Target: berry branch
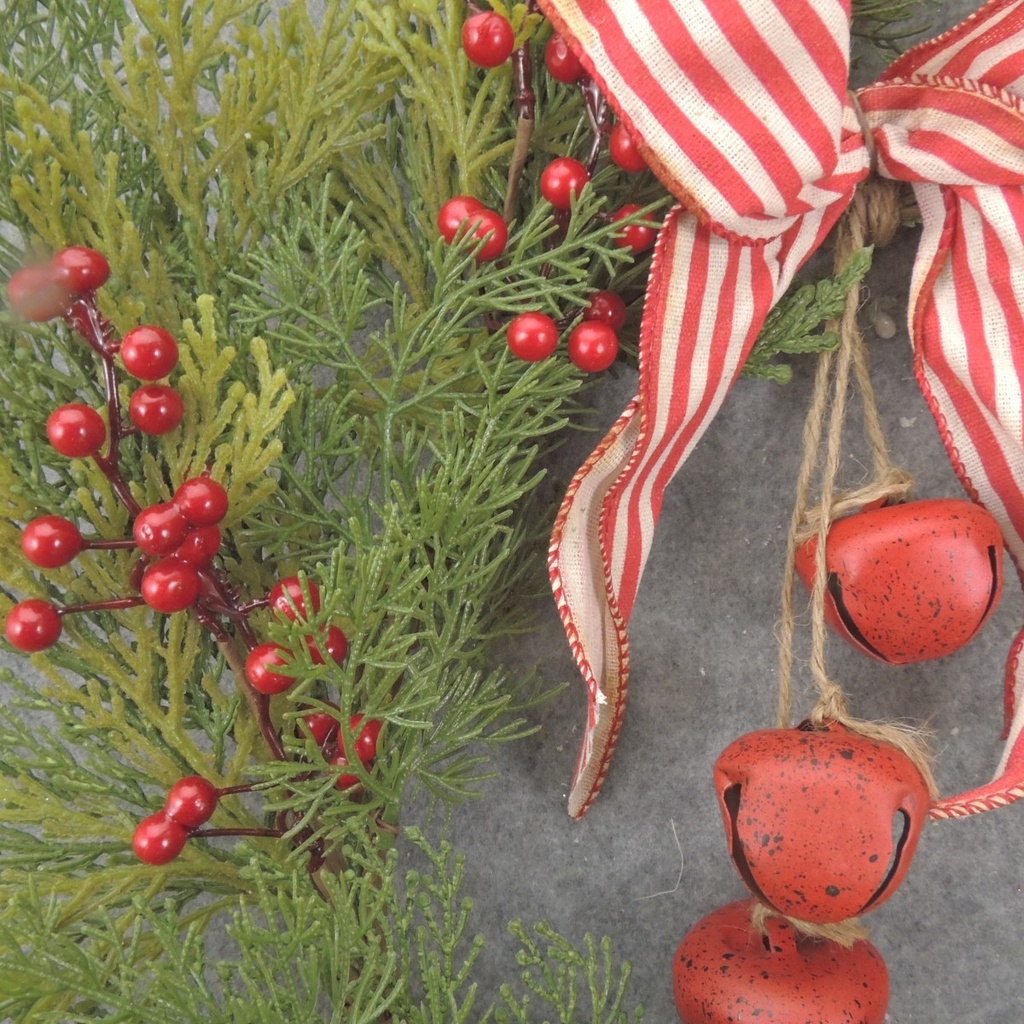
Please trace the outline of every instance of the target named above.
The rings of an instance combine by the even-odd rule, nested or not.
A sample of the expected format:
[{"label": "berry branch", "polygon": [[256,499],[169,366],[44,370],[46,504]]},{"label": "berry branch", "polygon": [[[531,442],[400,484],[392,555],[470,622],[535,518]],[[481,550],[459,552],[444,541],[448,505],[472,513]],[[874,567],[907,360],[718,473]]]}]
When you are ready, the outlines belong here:
[{"label": "berry branch", "polygon": [[[7,291],[12,308],[26,320],[40,322],[61,318],[88,344],[100,360],[106,395],[107,422],[91,407],[75,403],[61,406],[48,418],[47,437],[57,453],[69,458],[92,458],[133,520],[132,537],[101,540],[83,538],[75,522],[52,514],[31,520],[22,531],[21,548],[30,563],[45,570],[68,565],[84,550],[132,549],[140,552],[127,581],[139,593],[61,606],[37,598],[16,603],[5,619],[5,635],[13,647],[35,653],[58,642],[64,616],[147,606],[166,615],[187,611],[212,635],[248,700],[271,758],[289,762],[282,738],[271,717],[271,697],[292,687],[293,652],[274,642],[261,642],[248,617],[268,607],[282,620],[303,623],[321,610],[318,586],[293,576],[282,580],[266,595],[246,602],[216,561],[222,542],[219,525],[229,510],[228,492],[205,471],[180,483],[169,502],[143,507],[136,501],[120,460],[121,441],[138,433],[161,436],[175,430],[184,415],[184,404],[174,387],[152,383],[169,377],[179,361],[177,341],[158,326],[137,326],[118,341],[96,305],[96,292],[109,278],[109,265],[100,252],[78,246],[59,251],[48,264],[26,266],[12,276]],[[149,864],[164,864],[178,855],[189,837],[257,836],[281,838],[290,832],[289,813],[278,812],[276,829],[229,828],[199,829],[211,816],[221,795],[251,791],[251,784],[218,790],[208,780],[193,775],[171,788],[164,810],[141,821],[132,843],[138,858]],[[375,759],[382,722],[351,717],[352,755],[339,739],[340,721],[323,711],[305,716],[304,729],[315,740],[328,767],[336,770],[335,788],[345,791],[362,787],[360,776],[343,771],[356,759],[368,770]],[[344,663],[348,650],[347,637],[336,625],[329,625],[304,637],[313,664]],[[308,825],[291,837],[296,848],[308,848],[307,868],[312,873],[322,866],[325,852]],[[130,376],[144,382],[130,397],[127,410],[132,426],[123,423],[116,358]]]}]

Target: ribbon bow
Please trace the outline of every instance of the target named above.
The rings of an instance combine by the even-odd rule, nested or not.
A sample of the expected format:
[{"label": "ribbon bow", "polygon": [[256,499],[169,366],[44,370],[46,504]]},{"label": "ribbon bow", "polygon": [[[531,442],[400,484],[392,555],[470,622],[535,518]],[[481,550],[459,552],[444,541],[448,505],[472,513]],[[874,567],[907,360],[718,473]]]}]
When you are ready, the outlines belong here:
[{"label": "ribbon bow", "polygon": [[[697,443],[737,375],[771,307],[850,202],[857,184],[870,173],[912,184],[924,223],[910,290],[909,318],[916,373],[958,477],[969,495],[995,515],[1017,567],[1024,566],[1024,175],[1024,0],[991,0],[953,30],[909,51],[853,100],[848,92],[850,0],[540,0],[541,6],[606,95],[660,179],[679,202],[665,219],[653,257],[642,324],[639,392],[572,481],[556,521],[550,548],[550,577],[564,627],[589,693],[588,722],[567,807],[573,818],[585,813],[602,785],[622,722],[628,683],[628,623],[668,483]],[[1012,646],[1006,669],[1006,751],[992,783],[933,805],[933,817],[961,816],[1003,805],[1024,796],[1024,629]]]}]

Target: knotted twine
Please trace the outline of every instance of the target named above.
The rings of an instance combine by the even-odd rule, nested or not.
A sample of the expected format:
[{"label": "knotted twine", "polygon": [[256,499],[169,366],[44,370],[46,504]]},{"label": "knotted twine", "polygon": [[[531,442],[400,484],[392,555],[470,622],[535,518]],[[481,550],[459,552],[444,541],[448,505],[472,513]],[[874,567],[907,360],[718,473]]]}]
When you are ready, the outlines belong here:
[{"label": "knotted twine", "polygon": [[[581,817],[601,789],[621,726],[629,680],[628,623],[666,488],[723,402],[769,310],[848,205],[871,164],[868,135],[881,177],[910,182],[924,223],[911,285],[909,318],[916,372],[955,470],[968,494],[991,511],[1018,566],[1024,563],[1024,318],[1020,309],[1024,294],[1024,0],[991,0],[953,30],[904,54],[875,84],[857,92],[860,115],[848,97],[850,0],[540,0],[541,6],[608,99],[656,174],[679,202],[666,217],[653,255],[640,338],[639,393],[572,481],[553,529],[549,563],[552,586],[570,645],[588,690],[588,719],[568,803],[570,815]],[[932,806],[933,817],[959,816],[1001,806],[1024,795],[1023,629],[1008,657],[1005,696],[1008,743],[994,782]]]},{"label": "knotted twine", "polygon": [[[778,728],[791,726],[792,649],[796,618],[794,603],[796,551],[807,541],[816,537],[815,570],[810,602],[812,634],[810,668],[819,696],[808,720],[817,727],[833,721],[869,738],[891,744],[907,755],[920,770],[934,798],[938,792],[931,768],[931,759],[923,729],[895,722],[870,722],[852,717],[840,685],[830,677],[826,663],[825,597],[827,581],[826,538],[834,520],[870,505],[904,500],[914,483],[910,475],[891,461],[869,374],[866,346],[858,324],[861,288],[858,282],[848,292],[842,317],[837,326],[839,341],[837,348],[820,354],[812,401],[803,428],[804,451],[796,489],[796,498],[788,538],[782,589],[779,631],[779,689]],[[869,242],[881,247],[894,237],[902,219],[898,185],[871,177],[859,185],[853,201],[837,228],[834,262],[837,274],[843,270],[851,257]],[[872,451],[872,474],[867,483],[841,493],[836,490],[851,373],[863,407],[864,431]],[[816,471],[820,473],[820,494],[816,504],[809,500]]]}]

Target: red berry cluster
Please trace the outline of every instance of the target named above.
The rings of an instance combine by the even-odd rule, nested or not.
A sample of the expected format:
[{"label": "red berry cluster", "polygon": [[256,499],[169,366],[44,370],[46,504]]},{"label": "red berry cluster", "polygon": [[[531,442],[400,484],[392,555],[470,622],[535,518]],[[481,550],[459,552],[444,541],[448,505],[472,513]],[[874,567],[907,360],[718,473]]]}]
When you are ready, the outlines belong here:
[{"label": "red berry cluster", "polygon": [[136,857],[148,864],[161,866],[179,856],[189,837],[210,819],[216,808],[222,791],[202,776],[189,776],[178,781],[169,790],[163,810],[144,819],[135,829],[132,844]]},{"label": "red berry cluster", "polygon": [[[597,137],[589,166],[568,156],[554,159],[542,170],[539,183],[541,195],[553,208],[562,234],[574,204],[590,181],[606,131],[609,156],[617,167],[632,174],[647,170],[647,164],[626,124],[619,123],[607,130],[604,113],[606,108],[585,68],[563,37],[555,32],[545,45],[544,58],[548,73],[558,82],[578,86],[583,92]],[[625,304],[615,292],[601,290],[593,295],[578,325],[570,332],[568,343],[569,358],[579,368],[593,373],[609,368],[618,355],[618,333],[625,321]],[[475,255],[478,261],[496,259],[504,250],[509,233],[504,219],[472,196],[457,196],[443,205],[438,217],[438,231],[449,244],[459,237],[471,236],[482,241]],[[471,62],[486,69],[499,66],[517,54],[517,68],[528,55],[528,47],[515,51],[515,30],[507,18],[493,11],[474,13],[462,26],[463,49]],[[548,358],[557,348],[560,324],[542,312],[527,312],[516,317],[507,325],[506,336],[510,351],[517,357],[530,362]],[[625,224],[615,237],[616,243],[637,255],[653,247],[657,232],[650,224]],[[630,203],[609,216],[612,223],[633,218],[641,208]]]},{"label": "red berry cluster", "polygon": [[[352,766],[354,758],[358,760],[367,772],[372,766],[378,754],[378,740],[384,724],[378,719],[366,719],[361,713],[349,717],[349,730],[354,738],[351,753],[340,739],[340,719],[327,711],[319,711],[305,715],[301,722],[309,735],[320,748],[324,757],[332,767],[342,769]],[[354,789],[362,784],[359,776],[350,772],[340,771],[335,783],[336,788],[343,791]],[[330,704],[336,712],[338,706]]]},{"label": "red berry cluster", "polygon": [[[63,406],[50,415],[46,430],[52,447],[64,457],[93,459],[133,518],[131,536],[117,539],[85,538],[72,520],[45,514],[24,525],[20,542],[27,560],[43,570],[67,566],[85,549],[132,549],[139,555],[129,576],[130,594],[85,604],[60,606],[39,598],[16,603],[5,619],[5,635],[14,648],[28,652],[41,651],[58,641],[67,614],[124,609],[146,605],[164,615],[189,610],[226,650],[239,640],[248,651],[243,674],[268,748],[275,759],[286,760],[285,748],[269,713],[269,697],[291,687],[293,676],[278,670],[292,664],[293,652],[273,642],[260,642],[248,619],[253,612],[268,607],[291,622],[306,622],[321,610],[318,586],[292,577],[279,581],[265,597],[244,603],[221,567],[214,563],[223,539],[219,525],[230,510],[228,492],[206,472],[182,481],[169,501],[143,507],[135,500],[119,461],[120,442],[134,433],[163,434],[177,427],[185,411],[180,396],[169,386],[147,383],[134,392],[127,406],[130,425],[124,422],[117,384],[117,358],[126,373],[146,383],[166,378],[178,363],[178,345],[170,333],[158,326],[138,326],[119,340],[97,309],[95,292],[110,276],[106,258],[89,248],[65,248],[48,263],[28,266],[14,274],[7,288],[11,307],[26,320],[43,321],[62,317],[100,357],[107,391],[106,419],[89,406],[76,403]],[[133,846],[142,861],[162,865],[179,854],[190,835],[283,835],[289,822],[282,819],[275,830],[198,830],[213,812],[220,794],[249,790],[249,785],[222,791],[196,775],[175,783],[161,812],[144,819],[135,832]],[[349,641],[340,627],[311,628],[304,641],[314,664],[343,663]],[[367,769],[374,761],[381,722],[353,715],[354,755]],[[338,744],[338,721],[321,744],[325,759],[336,768],[352,764]],[[348,789],[360,780],[345,772],[338,779],[339,788]]]},{"label": "red berry cluster", "polygon": [[[246,660],[246,677],[255,691],[267,695],[274,695],[289,689],[295,680],[289,675],[275,670],[292,664],[294,652],[274,642],[264,642],[252,648]],[[276,584],[266,598],[270,608],[284,618],[293,622],[303,622],[319,612],[321,604],[319,589],[313,582],[307,582],[305,587],[297,577],[289,577]],[[316,664],[326,664],[326,654],[337,664],[344,663],[348,650],[347,638],[342,630],[333,624],[322,630],[318,630],[316,636],[308,634],[303,638],[312,660]]]}]

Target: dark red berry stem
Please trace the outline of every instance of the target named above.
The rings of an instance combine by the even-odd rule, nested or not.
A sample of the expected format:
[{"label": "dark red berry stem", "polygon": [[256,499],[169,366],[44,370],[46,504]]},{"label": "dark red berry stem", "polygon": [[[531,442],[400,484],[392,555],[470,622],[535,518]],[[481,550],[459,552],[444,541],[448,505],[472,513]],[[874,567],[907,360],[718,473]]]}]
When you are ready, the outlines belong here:
[{"label": "dark red berry stem", "polygon": [[284,835],[284,830],[276,829],[252,828],[214,828],[212,829],[198,829],[190,833],[191,838],[243,837],[260,837],[281,839]]},{"label": "dark red berry stem", "polygon": [[510,164],[503,213],[505,221],[511,221],[514,217],[518,188],[529,153],[534,128],[536,99],[532,84],[532,61],[529,46],[524,45],[513,52],[512,61],[518,115],[515,142]]},{"label": "dark red berry stem", "polygon": [[124,597],[67,606],[57,608],[58,614],[62,616],[70,614],[129,609],[130,608],[137,607],[145,603],[141,596]]},{"label": "dark red berry stem", "polygon": [[136,543],[133,538],[124,538],[120,539],[98,540],[91,540],[83,539],[82,546],[82,550],[104,550],[127,549],[133,549],[137,547]]}]

